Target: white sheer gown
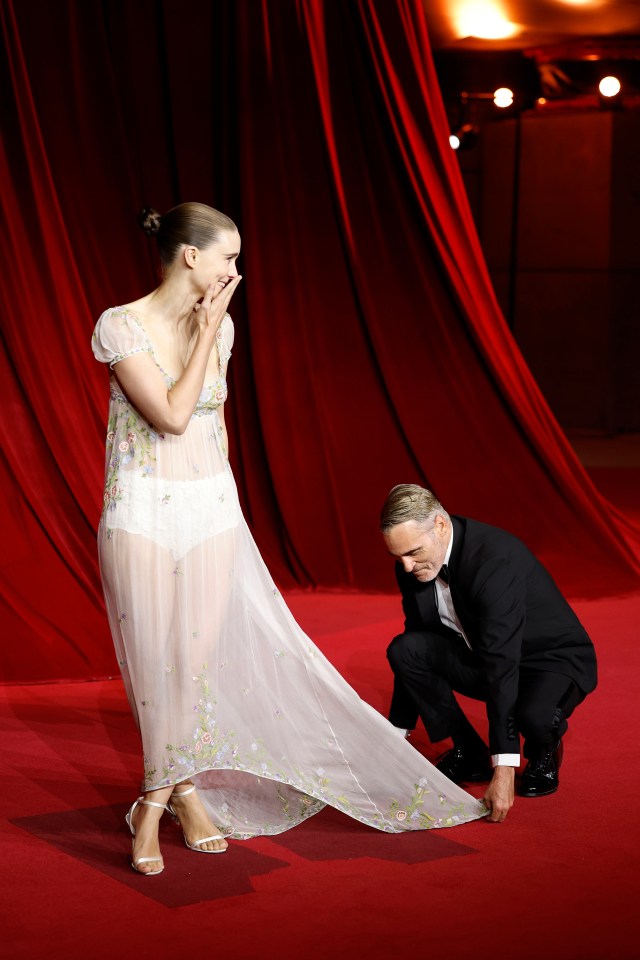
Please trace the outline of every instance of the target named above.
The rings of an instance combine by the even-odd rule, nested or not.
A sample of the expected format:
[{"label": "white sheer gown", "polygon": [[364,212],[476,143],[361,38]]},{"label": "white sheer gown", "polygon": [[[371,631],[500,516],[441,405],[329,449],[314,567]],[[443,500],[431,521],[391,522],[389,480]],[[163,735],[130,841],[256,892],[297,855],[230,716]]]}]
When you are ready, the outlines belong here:
[{"label": "white sheer gown", "polygon": [[[104,503],[98,536],[99,555],[108,617],[127,694],[141,733],[144,755],[143,790],[154,790],[192,777],[216,827],[227,837],[243,838],[285,831],[329,804],[368,825],[389,832],[454,826],[486,815],[486,807],[443,776],[350,687],[297,624],[268,573],[242,515],[216,409],[227,398],[226,371],[233,341],[233,323],[227,314],[218,335],[219,378],[204,387],[186,432],[180,436],[158,433],[127,400],[115,376],[111,376]],[[103,312],[93,335],[94,355],[113,369],[126,356],[154,349],[138,317],[120,306]],[[175,381],[162,370],[169,389]]]}]

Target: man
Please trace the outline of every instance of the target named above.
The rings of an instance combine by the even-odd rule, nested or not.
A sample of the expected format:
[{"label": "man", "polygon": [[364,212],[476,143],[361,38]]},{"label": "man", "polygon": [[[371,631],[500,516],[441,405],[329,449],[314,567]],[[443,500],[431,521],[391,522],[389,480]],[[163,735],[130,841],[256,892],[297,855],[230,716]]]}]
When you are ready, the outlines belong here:
[{"label": "man", "polygon": [[[390,554],[394,557],[405,617],[405,630],[389,645],[388,656],[395,678],[389,721],[406,734],[420,716],[433,743],[451,736],[453,745],[436,766],[456,783],[491,780],[484,797],[492,822],[503,821],[514,800],[515,769],[520,765],[520,732],[524,738],[524,756],[528,761],[517,792],[527,798],[553,793],[558,787],[558,773],[562,757],[562,738],[572,711],[597,684],[596,655],[588,635],[544,567],[518,538],[502,530],[464,517],[450,517],[430,491],[409,483],[392,488],[381,513],[380,528]],[[486,702],[489,727],[489,749],[463,713],[453,691]]]}]

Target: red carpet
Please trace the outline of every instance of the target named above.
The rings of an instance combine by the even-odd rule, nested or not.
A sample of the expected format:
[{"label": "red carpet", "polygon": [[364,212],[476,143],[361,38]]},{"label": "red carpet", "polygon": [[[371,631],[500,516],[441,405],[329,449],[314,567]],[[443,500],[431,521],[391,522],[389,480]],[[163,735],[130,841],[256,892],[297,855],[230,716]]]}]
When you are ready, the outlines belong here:
[{"label": "red carpet", "polygon": [[[636,706],[640,698],[640,656],[637,643],[640,594],[632,597],[576,603],[576,609],[594,638],[600,657],[600,687],[576,712],[568,735],[559,793],[546,799],[519,800],[504,825],[477,822],[453,830],[398,836],[376,833],[329,809],[283,836],[234,843],[223,857],[199,856],[186,849],[173,823],[163,823],[164,875],[140,878],[128,866],[129,839],[122,818],[135,793],[139,772],[138,742],[120,681],[0,688],[3,729],[4,786],[0,794],[3,840],[3,944],[7,957],[110,960],[144,955],[162,959],[197,951],[229,958],[394,958],[409,954],[421,958],[444,952],[451,959],[492,952],[506,959],[627,960],[638,957],[636,892],[640,858],[636,844],[637,797],[640,786]],[[364,698],[383,711],[390,693],[390,676],[384,654],[386,643],[400,625],[398,600],[386,595],[300,594],[288,598],[296,616]],[[420,732],[415,745],[433,759],[434,751]],[[483,730],[483,706],[473,703],[469,711]]]},{"label": "red carpet", "polygon": [[[329,809],[282,836],[233,843],[223,857],[199,856],[186,849],[173,823],[162,823],[166,872],[155,878],[140,878],[129,868],[129,838],[123,814],[135,795],[140,769],[138,740],[120,681],[0,688],[4,784],[0,796],[0,827],[3,837],[2,947],[7,958],[108,960],[147,956],[163,960],[198,952],[237,960],[418,957],[444,956],[448,960],[488,954],[506,960],[634,960],[640,956],[636,907],[640,858],[636,839],[640,782],[637,705],[640,700],[639,594],[573,604],[597,645],[601,683],[572,718],[558,793],[547,798],[519,801],[501,826],[480,821],[451,830],[392,836],[375,832]],[[396,596],[298,593],[287,596],[296,617],[362,697],[384,713],[392,681],[383,651],[402,623]],[[640,519],[638,469],[591,465],[602,492],[635,519]],[[479,703],[466,704],[479,730],[485,730],[484,708]],[[432,760],[437,755],[421,731],[413,743]]]}]

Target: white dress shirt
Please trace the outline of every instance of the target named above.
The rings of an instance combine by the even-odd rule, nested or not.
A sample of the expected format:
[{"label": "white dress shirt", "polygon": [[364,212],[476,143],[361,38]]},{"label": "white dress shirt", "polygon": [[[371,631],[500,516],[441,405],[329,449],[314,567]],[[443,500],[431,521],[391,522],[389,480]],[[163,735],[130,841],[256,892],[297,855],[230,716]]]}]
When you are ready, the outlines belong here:
[{"label": "white dress shirt", "polygon": [[[473,649],[464,631],[455,611],[449,585],[437,577],[435,583],[435,595],[437,608],[440,619],[444,625],[461,635],[469,649]],[[494,767],[500,765],[518,767],[520,763],[520,754],[493,754],[491,758]],[[453,545],[453,527],[449,543],[443,564],[448,565]]]}]

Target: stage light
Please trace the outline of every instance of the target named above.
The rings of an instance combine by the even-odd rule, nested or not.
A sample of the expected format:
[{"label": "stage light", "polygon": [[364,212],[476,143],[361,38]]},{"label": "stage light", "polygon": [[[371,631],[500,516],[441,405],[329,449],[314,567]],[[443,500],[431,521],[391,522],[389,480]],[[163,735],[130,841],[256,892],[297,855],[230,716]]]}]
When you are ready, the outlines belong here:
[{"label": "stage light", "polygon": [[508,88],[499,88],[494,93],[493,97],[495,106],[502,109],[509,107],[513,104],[514,94],[512,90]]},{"label": "stage light", "polygon": [[476,144],[478,137],[479,130],[477,126],[469,123],[465,123],[451,133],[449,139],[450,146],[455,150],[464,149],[469,149]]},{"label": "stage light", "polygon": [[506,19],[501,4],[489,0],[465,0],[457,6],[454,15],[457,35],[461,37],[476,37],[482,39],[503,39],[514,35],[518,30],[518,26]]},{"label": "stage light", "polygon": [[616,96],[621,91],[621,84],[617,77],[611,76],[606,76],[600,80],[598,89],[603,97],[611,98]]}]

